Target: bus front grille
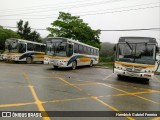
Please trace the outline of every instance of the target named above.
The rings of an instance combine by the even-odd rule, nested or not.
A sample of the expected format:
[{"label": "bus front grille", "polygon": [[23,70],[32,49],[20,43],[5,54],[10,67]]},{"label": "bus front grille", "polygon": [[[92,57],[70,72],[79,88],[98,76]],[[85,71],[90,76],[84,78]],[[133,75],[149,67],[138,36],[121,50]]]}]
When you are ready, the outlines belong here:
[{"label": "bus front grille", "polygon": [[138,73],[142,71],[142,68],[131,66],[132,67],[125,66],[126,70],[126,71],[133,72],[137,72]]}]

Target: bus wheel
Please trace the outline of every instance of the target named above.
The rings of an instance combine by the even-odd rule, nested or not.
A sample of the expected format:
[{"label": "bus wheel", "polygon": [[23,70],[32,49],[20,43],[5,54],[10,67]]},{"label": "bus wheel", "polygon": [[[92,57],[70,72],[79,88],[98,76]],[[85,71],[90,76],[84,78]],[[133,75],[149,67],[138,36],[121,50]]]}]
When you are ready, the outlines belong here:
[{"label": "bus wheel", "polygon": [[149,82],[149,79],[145,78],[145,81],[148,82]]},{"label": "bus wheel", "polygon": [[58,69],[58,66],[54,66],[53,65],[54,69]]},{"label": "bus wheel", "polygon": [[122,78],[122,75],[118,74],[117,75],[118,78]]},{"label": "bus wheel", "polygon": [[13,61],[17,64],[20,62],[18,61]]},{"label": "bus wheel", "polygon": [[75,70],[77,65],[76,61],[75,60],[72,64],[72,68],[71,66],[72,70]]},{"label": "bus wheel", "polygon": [[93,60],[91,60],[90,65],[91,68],[93,65]]},{"label": "bus wheel", "polygon": [[32,62],[32,58],[31,57],[27,57],[26,59],[26,63],[29,64],[33,63]]}]

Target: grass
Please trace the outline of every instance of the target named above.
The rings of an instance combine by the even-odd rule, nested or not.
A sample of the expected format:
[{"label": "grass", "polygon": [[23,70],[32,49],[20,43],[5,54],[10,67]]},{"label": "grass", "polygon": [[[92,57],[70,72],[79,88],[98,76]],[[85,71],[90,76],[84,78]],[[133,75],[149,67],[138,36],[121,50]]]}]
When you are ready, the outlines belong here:
[{"label": "grass", "polygon": [[5,51],[2,50],[0,50],[0,54],[1,54]]},{"label": "grass", "polygon": [[160,72],[157,72],[154,74],[159,75],[160,75]]},{"label": "grass", "polygon": [[111,69],[113,68],[113,62],[101,62],[99,63],[95,66],[100,66],[107,67]]},{"label": "grass", "polygon": [[99,62],[96,66],[108,67],[108,68],[112,69],[113,67],[113,62],[114,64],[113,59],[113,57],[111,56],[107,56],[109,57],[100,57]]}]

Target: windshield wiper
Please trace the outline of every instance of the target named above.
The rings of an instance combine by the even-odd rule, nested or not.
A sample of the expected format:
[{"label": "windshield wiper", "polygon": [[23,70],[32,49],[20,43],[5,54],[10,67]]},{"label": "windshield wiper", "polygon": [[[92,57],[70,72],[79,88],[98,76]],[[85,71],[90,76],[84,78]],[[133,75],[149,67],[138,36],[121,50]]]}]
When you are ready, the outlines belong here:
[{"label": "windshield wiper", "polygon": [[126,43],[132,51],[133,51],[133,50],[129,43],[127,41]]}]

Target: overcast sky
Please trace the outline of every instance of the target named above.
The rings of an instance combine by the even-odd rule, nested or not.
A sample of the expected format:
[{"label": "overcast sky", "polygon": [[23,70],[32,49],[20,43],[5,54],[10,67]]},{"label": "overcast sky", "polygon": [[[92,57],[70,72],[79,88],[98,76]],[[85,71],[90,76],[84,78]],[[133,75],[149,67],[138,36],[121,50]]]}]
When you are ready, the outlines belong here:
[{"label": "overcast sky", "polygon": [[[160,0],[97,0],[59,0],[0,0],[0,26],[6,26],[15,27],[16,23],[19,19],[23,19],[25,21],[29,21],[30,27],[38,29],[44,29],[51,26],[50,24],[57,19],[59,11],[68,12],[73,15],[77,15],[92,27],[92,29],[110,30],[129,29],[141,29],[156,28],[160,28]],[[157,38],[158,41],[160,41],[160,30],[154,30],[150,31],[122,31],[124,32],[113,31],[101,32],[100,39],[101,42],[109,42],[116,43],[121,36],[134,36],[153,37]],[[37,30],[41,35],[42,37],[46,37],[50,32],[43,30]],[[12,29],[15,30],[17,29]]]}]

